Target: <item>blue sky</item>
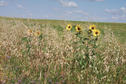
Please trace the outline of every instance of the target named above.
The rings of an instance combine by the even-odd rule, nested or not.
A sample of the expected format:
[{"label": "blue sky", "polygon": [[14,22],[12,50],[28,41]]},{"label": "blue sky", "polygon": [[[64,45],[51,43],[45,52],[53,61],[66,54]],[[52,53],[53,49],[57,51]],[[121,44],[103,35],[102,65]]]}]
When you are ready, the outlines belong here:
[{"label": "blue sky", "polygon": [[23,18],[27,18],[44,19],[52,19],[65,20],[69,20],[86,21],[90,21],[107,22],[126,22],[126,0],[0,0],[0,16],[18,17]]}]

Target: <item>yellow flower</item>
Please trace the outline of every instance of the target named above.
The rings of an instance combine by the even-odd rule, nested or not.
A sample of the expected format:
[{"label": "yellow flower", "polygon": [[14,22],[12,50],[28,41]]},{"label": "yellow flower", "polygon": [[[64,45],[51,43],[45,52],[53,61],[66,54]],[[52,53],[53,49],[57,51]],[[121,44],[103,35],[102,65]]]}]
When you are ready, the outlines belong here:
[{"label": "yellow flower", "polygon": [[76,25],[75,29],[76,29],[77,32],[81,32],[81,26],[80,25]]},{"label": "yellow flower", "polygon": [[66,28],[69,32],[72,28],[72,25],[70,24],[69,23],[66,27]]},{"label": "yellow flower", "polygon": [[39,37],[41,34],[41,32],[39,31],[37,31],[33,34],[37,37]]},{"label": "yellow flower", "polygon": [[31,35],[33,32],[30,28],[29,30],[28,28],[27,35]]},{"label": "yellow flower", "polygon": [[93,31],[96,29],[96,25],[92,24],[94,25],[90,25],[89,29]]},{"label": "yellow flower", "polygon": [[96,29],[93,31],[93,36],[99,36],[100,35],[100,31]]}]

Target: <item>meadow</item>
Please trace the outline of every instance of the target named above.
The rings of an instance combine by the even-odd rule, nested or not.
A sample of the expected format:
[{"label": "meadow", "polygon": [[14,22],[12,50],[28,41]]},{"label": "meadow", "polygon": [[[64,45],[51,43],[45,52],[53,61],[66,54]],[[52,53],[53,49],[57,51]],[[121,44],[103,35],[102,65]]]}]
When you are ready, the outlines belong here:
[{"label": "meadow", "polygon": [[74,21],[52,20],[25,19],[15,18],[0,17],[0,84],[126,84],[126,23],[116,23],[90,22]]}]

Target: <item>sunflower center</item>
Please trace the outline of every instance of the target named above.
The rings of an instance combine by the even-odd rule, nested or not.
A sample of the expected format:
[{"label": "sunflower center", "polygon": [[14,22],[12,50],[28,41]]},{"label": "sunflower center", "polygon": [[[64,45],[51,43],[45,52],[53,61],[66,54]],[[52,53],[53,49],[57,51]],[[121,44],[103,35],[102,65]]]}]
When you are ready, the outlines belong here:
[{"label": "sunflower center", "polygon": [[98,34],[98,32],[95,32],[95,34]]},{"label": "sunflower center", "polygon": [[94,29],[94,27],[91,28]]},{"label": "sunflower center", "polygon": [[67,27],[70,28],[70,26]]},{"label": "sunflower center", "polygon": [[78,29],[79,30],[80,30],[79,26]]}]

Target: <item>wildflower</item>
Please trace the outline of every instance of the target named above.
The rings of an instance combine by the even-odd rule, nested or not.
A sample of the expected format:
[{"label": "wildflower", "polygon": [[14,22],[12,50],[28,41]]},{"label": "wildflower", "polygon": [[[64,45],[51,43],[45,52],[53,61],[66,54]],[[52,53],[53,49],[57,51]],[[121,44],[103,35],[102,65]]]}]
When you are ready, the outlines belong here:
[{"label": "wildflower", "polygon": [[89,29],[93,31],[96,29],[96,25],[92,24],[94,25],[90,25]]},{"label": "wildflower", "polygon": [[39,37],[41,33],[40,31],[37,31],[33,34],[37,37]]},{"label": "wildflower", "polygon": [[88,32],[88,34],[91,34],[92,32],[93,31],[89,29]]},{"label": "wildflower", "polygon": [[93,31],[93,36],[99,36],[100,35],[100,31],[96,29]]},{"label": "wildflower", "polygon": [[66,27],[66,28],[69,32],[72,28],[72,25],[70,24],[69,23]]},{"label": "wildflower", "polygon": [[75,29],[76,29],[77,32],[81,32],[81,26],[80,25],[76,25]]},{"label": "wildflower", "polygon": [[28,35],[32,35],[33,31],[30,29],[28,29],[27,34]]}]

